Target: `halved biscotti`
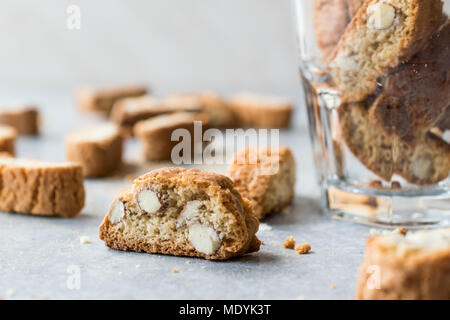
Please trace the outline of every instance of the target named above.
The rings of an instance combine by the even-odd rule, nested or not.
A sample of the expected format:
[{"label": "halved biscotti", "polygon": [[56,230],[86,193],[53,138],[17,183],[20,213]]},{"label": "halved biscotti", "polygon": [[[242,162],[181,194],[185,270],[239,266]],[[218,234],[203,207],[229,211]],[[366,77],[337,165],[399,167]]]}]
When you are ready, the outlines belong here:
[{"label": "halved biscotti", "polygon": [[82,169],[80,165],[68,162],[49,162],[27,159],[6,158],[0,157],[0,210],[5,211],[36,215],[72,217],[78,214],[84,205],[85,197],[85,193],[83,181]]},{"label": "halved biscotti", "polygon": [[443,12],[443,4],[441,0],[369,0],[362,6],[346,30],[329,61],[329,67],[339,90],[344,101],[348,102],[361,101],[378,88],[377,79],[386,74],[393,68],[406,61],[423,48],[434,32],[438,29],[442,22]]},{"label": "halved biscotti", "polygon": [[24,135],[37,135],[39,132],[39,113],[36,107],[32,105],[21,104],[19,105],[7,105],[1,107],[0,116],[0,124],[8,125],[16,129],[19,134]]},{"label": "halved biscotti", "polygon": [[412,184],[423,185],[434,184],[447,178],[450,170],[450,145],[443,140],[431,133],[427,133],[423,136],[409,142],[405,142],[391,135],[387,135],[379,126],[370,120],[369,108],[364,102],[343,104],[338,107],[339,119],[343,137],[350,150],[367,168],[386,181],[390,181],[394,174],[398,174]]},{"label": "halved biscotti", "polygon": [[122,160],[123,139],[119,128],[113,124],[100,124],[93,127],[81,129],[70,134],[66,140],[66,150],[67,160],[79,163],[82,167],[84,176],[91,177],[100,177],[109,175],[121,166]]},{"label": "halved biscotti", "polygon": [[15,141],[18,135],[18,133],[16,129],[10,126],[6,125],[0,125],[0,152],[5,152],[13,156],[15,155]]},{"label": "halved biscotti", "polygon": [[146,96],[128,98],[122,99],[115,103],[111,112],[110,119],[126,131],[132,131],[132,127],[138,122],[144,120],[160,115],[170,113],[186,111],[187,112],[195,112],[200,111],[200,107],[194,104],[186,105],[165,102],[161,99],[145,95]]},{"label": "halved biscotti", "polygon": [[293,103],[288,99],[280,97],[246,92],[240,92],[242,93],[237,93],[230,97],[229,102],[231,108],[235,114],[239,125],[243,127],[262,128],[287,128],[289,127],[293,110]]},{"label": "halved biscotti", "polygon": [[417,136],[423,136],[425,132],[435,126],[438,121],[444,117],[445,111],[450,104],[450,20],[447,20],[423,50],[406,63],[398,67],[398,70],[382,79],[384,90],[376,100],[371,110],[371,115],[376,123],[381,126],[387,134],[394,134],[403,140],[410,141]]},{"label": "halved biscotti", "polygon": [[114,104],[118,101],[125,98],[141,96],[147,94],[148,90],[147,87],[140,85],[121,85],[123,86],[98,88],[90,87],[85,87],[78,89],[77,96],[79,106],[82,110],[102,113],[106,115],[109,115]]},{"label": "halved biscotti", "polygon": [[177,137],[172,142],[172,133],[177,129],[183,129],[189,136],[191,147],[191,151],[194,151],[193,147],[195,142],[194,137],[194,124],[197,120],[203,125],[207,125],[209,120],[208,116],[202,113],[184,112],[170,114],[157,116],[137,123],[134,127],[134,134],[142,143],[144,147],[144,155],[146,160],[153,161],[170,160],[172,155],[172,149],[184,139]]},{"label": "halved biscotti", "polygon": [[173,108],[177,108],[181,110],[188,111],[189,109],[196,108],[200,111],[208,115],[209,119],[209,125],[213,128],[234,128],[237,126],[235,114],[225,100],[217,93],[210,91],[203,92],[184,92],[171,95],[163,99],[163,103]]},{"label": "halved biscotti", "polygon": [[233,162],[228,169],[228,174],[234,182],[234,186],[240,193],[244,197],[250,200],[255,211],[256,216],[259,220],[271,213],[279,212],[291,202],[294,195],[294,187],[295,183],[296,169],[294,157],[290,149],[286,147],[274,148],[260,148],[254,147],[241,150],[234,156]]},{"label": "halved biscotti", "polygon": [[177,168],[173,167],[154,170],[134,180],[132,191],[121,194],[112,203],[109,211],[99,228],[99,238],[105,241],[105,245],[114,249],[182,256],[200,257],[213,260],[223,260],[259,250],[260,242],[255,235],[258,228],[258,223],[247,200],[243,198],[233,187],[232,181],[228,178],[218,174],[192,169]]},{"label": "halved biscotti", "polygon": [[384,233],[370,237],[367,242],[367,247],[364,260],[360,268],[356,295],[356,299],[370,300],[450,300],[450,228],[445,229],[425,230],[414,232],[409,232],[405,235],[397,232]]}]

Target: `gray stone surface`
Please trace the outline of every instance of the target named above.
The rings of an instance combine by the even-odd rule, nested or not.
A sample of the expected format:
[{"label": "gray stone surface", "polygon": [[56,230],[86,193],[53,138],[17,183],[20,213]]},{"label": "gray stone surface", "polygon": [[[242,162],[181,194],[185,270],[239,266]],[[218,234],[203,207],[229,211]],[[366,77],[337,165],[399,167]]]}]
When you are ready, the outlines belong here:
[{"label": "gray stone surface", "polygon": [[[316,184],[308,135],[305,128],[294,128],[281,134],[281,143],[290,146],[296,154],[298,166],[298,179],[295,200],[289,212],[270,217],[264,221],[258,235],[264,243],[260,251],[242,258],[226,262],[213,262],[197,259],[115,251],[107,248],[98,238],[97,229],[111,201],[116,194],[130,185],[123,174],[106,179],[86,180],[87,195],[85,208],[76,219],[68,219],[35,217],[0,212],[0,296],[6,299],[253,299],[353,299],[357,270],[362,258],[365,238],[369,228],[334,220],[319,211],[319,192]],[[64,160],[64,136],[69,132],[82,126],[100,120],[88,115],[79,115],[67,101],[72,101],[65,94],[43,101],[43,135],[38,138],[20,138],[18,145],[18,156],[55,160]],[[126,147],[127,172],[136,175],[156,166],[140,162],[140,146],[136,141],[129,141]],[[293,235],[298,242],[310,242],[313,251],[307,255],[299,255],[293,250],[283,249],[281,244],[288,235]],[[80,290],[70,290],[67,285],[72,265],[80,269],[81,285]],[[89,244],[80,244],[80,236],[89,236]],[[175,267],[180,273],[171,273]],[[215,168],[223,172],[224,168]]]}]

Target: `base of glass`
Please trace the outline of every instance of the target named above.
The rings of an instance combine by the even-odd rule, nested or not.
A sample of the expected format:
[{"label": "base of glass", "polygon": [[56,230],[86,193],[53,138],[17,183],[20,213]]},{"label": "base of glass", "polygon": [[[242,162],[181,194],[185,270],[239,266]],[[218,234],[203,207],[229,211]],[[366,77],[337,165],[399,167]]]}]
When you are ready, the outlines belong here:
[{"label": "base of glass", "polygon": [[386,190],[382,191],[365,188],[360,188],[338,180],[330,180],[324,190],[324,209],[334,218],[340,220],[377,227],[388,228],[394,228],[403,227],[411,229],[416,228],[427,228],[446,227],[450,226],[450,190],[446,187],[435,187],[426,191],[421,193],[417,192],[393,191]]}]

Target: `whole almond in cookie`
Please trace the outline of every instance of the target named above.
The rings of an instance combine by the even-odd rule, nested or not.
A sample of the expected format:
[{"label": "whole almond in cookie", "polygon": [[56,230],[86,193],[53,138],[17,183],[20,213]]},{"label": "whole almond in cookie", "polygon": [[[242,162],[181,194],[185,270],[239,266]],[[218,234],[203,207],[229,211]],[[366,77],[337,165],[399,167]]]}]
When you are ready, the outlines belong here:
[{"label": "whole almond in cookie", "polygon": [[145,174],[134,181],[132,191],[121,194],[112,202],[110,209],[99,228],[99,238],[105,241],[105,245],[114,249],[163,254],[198,257],[214,260],[223,260],[259,250],[260,242],[255,235],[258,228],[258,220],[254,217],[250,204],[233,187],[232,181],[227,177],[217,174],[194,169],[172,168],[162,168]]},{"label": "whole almond in cookie", "polygon": [[70,134],[66,140],[66,148],[67,160],[77,162],[83,167],[83,174],[88,177],[98,177],[107,176],[119,168],[122,163],[122,157],[123,139],[118,127],[112,124],[102,124],[93,127],[82,129]]},{"label": "whole almond in cookie", "polygon": [[27,159],[20,159],[0,157],[0,179],[2,183],[0,186],[0,210],[3,211],[35,215],[72,217],[77,215],[84,206],[85,194],[82,171],[81,166],[75,163],[67,162],[50,162]]}]

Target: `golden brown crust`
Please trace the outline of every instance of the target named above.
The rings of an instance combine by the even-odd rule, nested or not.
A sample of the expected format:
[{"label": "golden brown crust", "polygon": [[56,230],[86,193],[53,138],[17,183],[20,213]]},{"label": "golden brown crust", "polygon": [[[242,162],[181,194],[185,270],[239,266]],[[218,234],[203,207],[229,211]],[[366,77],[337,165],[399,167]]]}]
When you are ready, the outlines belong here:
[{"label": "golden brown crust", "polygon": [[182,141],[172,141],[171,138],[173,131],[177,129],[183,129],[189,132],[191,138],[192,148],[195,141],[193,140],[194,128],[194,121],[201,121],[203,126],[208,126],[209,119],[205,114],[191,113],[175,113],[173,114],[157,116],[137,123],[134,127],[134,135],[143,143],[144,149],[144,155],[147,161],[153,161],[170,160],[171,158],[172,149]]},{"label": "golden brown crust", "polygon": [[368,18],[367,9],[381,0],[366,1],[346,30],[335,50],[330,56],[329,65],[344,102],[362,101],[377,88],[377,78],[386,74],[389,70],[406,61],[423,48],[432,35],[441,25],[443,13],[441,0],[394,0],[389,3],[394,7],[397,14],[392,28],[378,30],[368,27]]},{"label": "golden brown crust", "polygon": [[256,128],[288,128],[290,124],[293,107],[292,102],[282,98],[259,95],[247,93],[241,93],[235,95],[230,98],[229,103],[230,107],[236,115],[238,126]]},{"label": "golden brown crust", "polygon": [[[103,177],[110,174],[120,167],[122,163],[122,157],[123,139],[117,127],[109,126],[100,126],[96,128],[82,129],[69,135],[66,141],[66,155],[68,160],[79,163],[82,167],[84,176],[89,177]],[[101,133],[101,130],[110,131],[98,138],[93,139],[93,135]]]},{"label": "golden brown crust", "polygon": [[16,129],[10,126],[4,125],[0,125],[0,152],[9,154],[12,156],[16,155],[15,154],[15,140],[17,137],[18,133]]},{"label": "golden brown crust", "polygon": [[7,109],[0,112],[0,124],[8,125],[16,129],[19,134],[26,135],[37,135],[39,132],[39,112],[35,107],[31,106],[12,106]]},{"label": "golden brown crust", "polygon": [[385,77],[382,81],[385,83],[383,92],[376,100],[371,110],[371,115],[376,122],[388,134],[393,134],[406,141],[411,141],[417,136],[422,136],[427,131],[432,128],[443,115],[450,101],[450,20],[447,21],[424,49],[392,74]]},{"label": "golden brown crust", "polygon": [[[263,155],[272,156],[271,150],[266,148],[262,149],[251,148],[247,148],[238,152],[228,170],[228,175],[233,179],[235,188],[240,192],[242,196],[250,200],[254,209],[256,216],[260,219],[271,213],[279,212],[290,203],[294,195],[295,175],[295,161],[292,153],[290,149],[286,147],[279,147],[279,155],[275,161],[278,161],[278,170],[272,174],[267,174],[267,171],[275,164],[272,162],[261,162],[260,151]],[[251,151],[257,156],[256,163],[251,162],[249,156]],[[239,161],[240,157],[244,157],[245,161]]]},{"label": "golden brown crust", "polygon": [[152,242],[147,238],[127,238],[111,231],[111,224],[107,215],[99,228],[100,239],[104,240],[106,245],[112,248],[123,250],[142,251],[150,253],[158,253],[182,256],[189,256],[215,260],[223,260],[259,250],[260,242],[255,235],[259,224],[252,212],[247,200],[243,199],[233,187],[233,183],[229,178],[215,173],[205,172],[195,169],[173,168],[162,168],[148,173],[135,180],[132,191],[118,196],[115,200],[120,200],[127,206],[134,207],[133,200],[136,193],[158,185],[170,190],[177,189],[191,190],[195,198],[203,194],[226,208],[228,213],[232,214],[235,221],[233,228],[239,229],[240,239],[224,238],[219,249],[214,254],[206,254],[196,250],[189,242],[177,243],[171,240],[165,241]]},{"label": "golden brown crust", "polygon": [[379,241],[378,237],[372,237],[368,239],[366,252],[364,260],[360,268],[357,286],[356,299],[365,300],[450,300],[450,249],[436,250],[421,254],[412,254],[405,257],[400,257],[391,249],[386,247]]},{"label": "golden brown crust", "polygon": [[114,104],[121,99],[132,97],[136,97],[144,95],[148,93],[147,87],[138,85],[125,85],[120,87],[102,88],[97,89],[95,88],[84,88],[80,89],[77,93],[77,97],[78,103],[81,109],[85,111],[90,111],[103,113],[108,115],[111,111]]},{"label": "golden brown crust", "polygon": [[411,183],[421,185],[427,185],[436,183],[448,177],[450,166],[450,145],[430,132],[409,143],[404,142],[397,138],[385,134],[385,132],[370,120],[368,107],[363,103],[354,103],[350,104],[342,104],[338,109],[339,118],[343,137],[351,152],[370,170],[388,182],[394,174],[398,174]]},{"label": "golden brown crust", "polygon": [[7,158],[0,158],[0,210],[5,211],[36,215],[72,217],[78,214],[84,205],[85,193],[81,166],[70,163],[48,163],[35,160],[27,160]]}]

